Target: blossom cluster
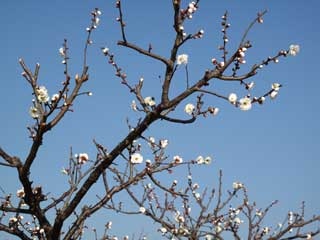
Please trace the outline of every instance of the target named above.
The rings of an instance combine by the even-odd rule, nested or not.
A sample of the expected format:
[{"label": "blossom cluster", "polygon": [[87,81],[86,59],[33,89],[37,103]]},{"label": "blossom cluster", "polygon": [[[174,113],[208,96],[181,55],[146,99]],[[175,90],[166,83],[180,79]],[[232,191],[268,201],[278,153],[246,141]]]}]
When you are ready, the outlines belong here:
[{"label": "blossom cluster", "polygon": [[197,11],[198,7],[196,3],[197,2],[191,1],[193,2],[189,3],[187,8],[186,9],[182,9],[181,11],[181,15],[183,19],[184,18],[192,19],[194,13]]}]

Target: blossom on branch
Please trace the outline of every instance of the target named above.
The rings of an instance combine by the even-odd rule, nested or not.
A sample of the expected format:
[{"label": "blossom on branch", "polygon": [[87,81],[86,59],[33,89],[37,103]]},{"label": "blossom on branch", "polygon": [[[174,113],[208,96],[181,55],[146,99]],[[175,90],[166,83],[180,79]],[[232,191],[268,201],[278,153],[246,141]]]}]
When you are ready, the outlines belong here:
[{"label": "blossom on branch", "polygon": [[37,87],[36,90],[37,98],[40,103],[47,103],[49,101],[49,97],[47,89],[46,90],[45,86],[39,86],[41,87]]},{"label": "blossom on branch", "polygon": [[231,104],[235,104],[237,101],[237,95],[235,93],[231,93],[228,98],[228,99]]},{"label": "blossom on branch", "polygon": [[81,164],[85,164],[89,159],[89,157],[87,153],[80,153],[78,156],[78,163]]},{"label": "blossom on branch", "polygon": [[41,114],[39,109],[36,107],[31,107],[29,110],[29,114],[30,114],[32,118],[36,119],[40,117]]},{"label": "blossom on branch", "polygon": [[239,106],[242,111],[247,111],[251,109],[252,107],[251,99],[249,97],[245,97],[239,100],[240,104]]},{"label": "blossom on branch", "polygon": [[193,112],[195,108],[196,107],[192,104],[190,103],[186,105],[184,110],[187,114],[192,115]]},{"label": "blossom on branch", "polygon": [[135,164],[139,164],[143,162],[143,156],[139,153],[135,153],[133,154],[132,154],[130,159],[131,163]]},{"label": "blossom on branch", "polygon": [[156,105],[156,103],[154,97],[149,96],[144,99],[145,104],[151,107]]},{"label": "blossom on branch", "polygon": [[300,51],[300,46],[298,45],[290,45],[289,50],[289,55],[294,56],[296,56]]},{"label": "blossom on branch", "polygon": [[180,54],[182,55],[178,55],[177,59],[177,63],[178,65],[185,64],[185,66],[188,62],[188,55],[186,54]]}]

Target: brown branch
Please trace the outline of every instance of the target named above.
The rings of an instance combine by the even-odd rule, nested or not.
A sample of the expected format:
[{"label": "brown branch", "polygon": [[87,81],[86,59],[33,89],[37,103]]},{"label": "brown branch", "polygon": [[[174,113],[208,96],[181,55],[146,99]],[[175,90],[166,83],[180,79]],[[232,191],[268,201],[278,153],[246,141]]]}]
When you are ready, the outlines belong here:
[{"label": "brown branch", "polygon": [[22,231],[16,228],[10,227],[7,226],[2,224],[1,222],[0,224],[0,231],[3,231],[16,236],[23,240],[31,240],[31,238],[30,238]]},{"label": "brown branch", "polygon": [[167,121],[175,123],[188,124],[195,122],[196,118],[196,117],[193,116],[192,118],[186,120],[180,119],[171,118],[163,115],[161,115],[160,118]]},{"label": "brown branch", "polygon": [[13,167],[17,167],[22,165],[22,164],[19,158],[14,156],[13,157],[8,154],[0,147],[0,155],[8,164],[8,166]]},{"label": "brown branch", "polygon": [[153,53],[149,51],[143,49],[133,44],[126,41],[118,41],[118,45],[127,47],[132,49],[142,54],[150,57],[160,61],[164,63],[165,65],[169,65],[170,63],[171,62],[167,59],[159,55]]}]

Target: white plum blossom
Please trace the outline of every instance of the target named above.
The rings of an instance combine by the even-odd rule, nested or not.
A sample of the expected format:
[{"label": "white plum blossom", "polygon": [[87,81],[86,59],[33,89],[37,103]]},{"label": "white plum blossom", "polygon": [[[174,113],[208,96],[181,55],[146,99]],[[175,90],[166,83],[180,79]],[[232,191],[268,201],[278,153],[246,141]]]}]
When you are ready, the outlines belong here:
[{"label": "white plum blossom", "polygon": [[101,49],[104,55],[107,55],[109,52],[109,48],[105,47]]},{"label": "white plum blossom", "polygon": [[241,219],[238,217],[237,216],[234,220],[235,223],[239,225],[242,223]]},{"label": "white plum blossom", "polygon": [[155,138],[153,137],[149,137],[149,142],[148,143],[150,147],[154,147],[155,145]]},{"label": "white plum blossom", "polygon": [[204,162],[207,166],[208,165],[212,162],[212,158],[209,156],[207,156],[204,160]]},{"label": "white plum blossom", "polygon": [[147,210],[143,207],[140,207],[139,210],[140,213],[144,214],[146,211]]},{"label": "white plum blossom", "polygon": [[270,94],[270,98],[273,99],[275,99],[277,96],[279,92],[277,91],[272,91]]},{"label": "white plum blossom", "polygon": [[240,189],[244,187],[243,183],[239,182],[234,182],[233,184],[233,188],[236,190]]},{"label": "white plum blossom", "polygon": [[11,217],[9,220],[10,223],[14,223],[18,221],[19,220],[15,217]]},{"label": "white plum blossom", "polygon": [[108,229],[111,229],[112,225],[112,221],[111,221],[107,222],[108,223],[104,226]]},{"label": "white plum blossom", "polygon": [[25,192],[23,186],[21,189],[17,190],[16,194],[18,198],[23,198],[25,196]]},{"label": "white plum blossom", "polygon": [[272,85],[272,89],[276,91],[280,91],[279,90],[281,86],[281,84],[277,83],[273,83]]},{"label": "white plum blossom", "polygon": [[161,227],[159,230],[162,234],[163,235],[167,233],[167,229],[165,227]]},{"label": "white plum blossom", "polygon": [[184,112],[185,111],[187,114],[192,115],[193,111],[194,111],[195,107],[193,104],[189,103],[185,106]]},{"label": "white plum blossom", "polygon": [[201,198],[200,192],[199,194],[198,192],[194,194],[195,198],[198,200],[202,199]]},{"label": "white plum blossom", "polygon": [[255,83],[256,82],[251,81],[253,82],[251,82],[246,85],[246,89],[249,90],[250,90],[254,87]]},{"label": "white plum blossom", "polygon": [[67,169],[64,168],[64,166],[61,170],[61,173],[65,175],[68,175],[69,174]]},{"label": "white plum blossom", "polygon": [[143,156],[139,153],[135,153],[133,154],[132,154],[130,159],[131,163],[135,164],[139,164],[143,162]]},{"label": "white plum blossom", "polygon": [[154,97],[149,96],[144,99],[145,104],[151,107],[156,105],[156,103]]},{"label": "white plum blossom", "polygon": [[178,55],[177,59],[177,63],[178,65],[185,64],[185,66],[188,62],[188,55],[186,54],[180,54],[182,55]]},{"label": "white plum blossom", "polygon": [[298,45],[290,45],[289,50],[289,55],[294,56],[296,56],[300,51],[300,46]]},{"label": "white plum blossom", "polygon": [[263,229],[263,233],[266,234],[268,234],[270,232],[270,228],[268,227],[264,227]]},{"label": "white plum blossom", "polygon": [[228,99],[231,104],[235,104],[237,101],[237,95],[235,93],[231,93],[228,98]]},{"label": "white plum blossom", "polygon": [[247,111],[251,109],[252,108],[251,99],[247,97],[245,97],[239,100],[240,104],[239,106],[242,111]]},{"label": "white plum blossom", "polygon": [[63,57],[65,57],[65,51],[63,47],[62,47],[60,48],[59,49],[59,54]]},{"label": "white plum blossom", "polygon": [[175,221],[179,223],[181,223],[185,222],[185,218],[181,215],[180,216],[180,212],[178,210],[175,215]]},{"label": "white plum blossom", "polygon": [[311,240],[312,239],[312,235],[309,233],[305,236],[307,236],[306,239]]},{"label": "white plum blossom", "polygon": [[52,94],[51,100],[52,102],[56,102],[58,100],[59,96],[59,94],[54,94],[53,96]]},{"label": "white plum blossom", "polygon": [[215,116],[219,113],[220,109],[216,107],[217,108],[213,108],[213,113],[212,111],[213,116]]},{"label": "white plum blossom", "polygon": [[137,105],[135,101],[136,100],[132,100],[131,104],[131,108],[133,111],[137,111]]},{"label": "white plum blossom", "polygon": [[199,164],[199,165],[204,163],[204,159],[201,155],[199,156],[198,156],[196,160],[197,164]]},{"label": "white plum blossom", "polygon": [[78,156],[78,163],[81,164],[85,164],[89,159],[89,157],[87,153],[80,153]]},{"label": "white plum blossom", "polygon": [[206,236],[205,234],[205,240],[213,240],[214,239],[212,235],[207,234]]},{"label": "white plum blossom", "polygon": [[40,110],[36,107],[30,107],[29,112],[30,116],[35,119],[40,118],[41,112],[40,114]]},{"label": "white plum blossom", "polygon": [[169,143],[167,139],[163,139],[161,140],[160,141],[160,147],[164,149],[165,148],[167,147],[168,143]]},{"label": "white plum blossom", "polygon": [[223,228],[222,227],[218,225],[218,226],[215,227],[215,232],[218,234],[222,232],[223,230]]},{"label": "white plum blossom", "polygon": [[263,104],[265,100],[265,97],[263,96],[258,99],[259,104]]},{"label": "white plum blossom", "polygon": [[47,89],[46,90],[45,86],[39,86],[41,87],[37,87],[36,90],[37,98],[40,103],[45,103],[49,101],[49,97]]},{"label": "white plum blossom", "polygon": [[174,163],[175,163],[179,164],[183,162],[183,159],[179,156],[177,155],[173,157]]}]

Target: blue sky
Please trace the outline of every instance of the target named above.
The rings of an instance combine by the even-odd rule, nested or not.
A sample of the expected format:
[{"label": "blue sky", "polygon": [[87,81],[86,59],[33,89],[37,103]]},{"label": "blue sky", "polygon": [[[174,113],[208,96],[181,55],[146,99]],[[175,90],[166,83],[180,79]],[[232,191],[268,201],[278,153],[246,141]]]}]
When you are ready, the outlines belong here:
[{"label": "blue sky", "polygon": [[[179,52],[189,54],[190,81],[195,82],[210,65],[210,59],[221,55],[217,49],[222,40],[220,29],[220,17],[227,9],[230,16],[230,47],[236,47],[246,27],[260,10],[269,9],[262,25],[256,25],[248,37],[254,46],[247,54],[247,67],[272,55],[292,44],[299,44],[302,52],[296,57],[281,58],[279,64],[271,64],[253,78],[256,84],[253,94],[260,94],[269,89],[272,82],[279,82],[284,85],[275,101],[268,100],[263,106],[255,106],[249,112],[243,112],[215,98],[205,97],[206,103],[220,108],[219,116],[202,119],[191,125],[156,123],[147,131],[145,135],[169,139],[168,156],[179,155],[188,160],[201,155],[212,155],[215,161],[209,168],[195,168],[201,186],[216,184],[218,169],[223,169],[225,188],[231,187],[233,181],[241,181],[247,185],[251,197],[262,207],[276,199],[280,202],[273,212],[275,222],[280,221],[287,211],[299,208],[301,201],[306,200],[307,214],[319,213],[319,193],[318,188],[320,163],[319,159],[320,135],[318,97],[320,84],[317,78],[320,33],[317,29],[319,2],[315,0],[305,1],[274,0],[222,1],[202,0],[193,20],[186,23],[185,29],[191,33],[204,28],[205,35],[202,40],[192,41]],[[94,44],[89,49],[90,80],[85,84],[84,90],[93,91],[93,97],[80,97],[74,107],[75,112],[67,115],[57,128],[47,134],[37,162],[32,168],[35,185],[43,184],[45,192],[60,193],[67,182],[60,173],[61,166],[66,166],[70,145],[77,152],[87,152],[92,156],[96,155],[92,142],[93,138],[111,149],[127,134],[126,117],[135,122],[140,116],[130,110],[130,103],[133,98],[114,76],[114,71],[100,52],[100,46],[108,46],[115,55],[117,61],[127,73],[129,81],[137,81],[141,75],[145,80],[144,94],[159,97],[160,84],[159,77],[164,75],[164,69],[160,64],[137,54],[131,50],[118,47],[116,43],[120,38],[120,31],[116,21],[117,13],[113,1],[92,0],[88,1],[43,1],[35,0],[27,2],[4,1],[0,10],[1,34],[0,42],[1,56],[0,61],[2,94],[0,104],[2,111],[0,145],[10,153],[24,158],[31,143],[26,127],[32,120],[27,113],[32,99],[30,88],[22,77],[18,60],[21,56],[32,69],[38,61],[41,65],[39,83],[46,86],[51,95],[58,90],[63,80],[63,68],[58,52],[64,38],[68,39],[71,58],[70,66],[71,76],[81,71],[82,51],[86,35],[85,30],[89,23],[89,12],[97,6],[103,12],[100,25],[93,35]],[[146,48],[151,41],[155,52],[168,56],[173,38],[171,1],[122,1],[127,25],[127,39]],[[8,192],[15,192],[21,185],[15,181],[16,171],[0,168],[1,186]],[[239,95],[244,94],[237,84],[215,82],[213,88],[226,95],[234,91]],[[121,227],[116,225],[124,218],[105,212],[99,216],[101,222],[114,221],[115,233],[120,233]],[[147,222],[140,217],[141,226],[128,228],[128,234],[142,229],[154,237],[153,227],[141,227]],[[183,71],[178,72],[172,94],[182,90]],[[182,106],[176,110],[178,116],[185,116]],[[183,178],[183,173],[177,173],[176,179]],[[189,100],[194,102],[196,97],[192,96]]]}]

